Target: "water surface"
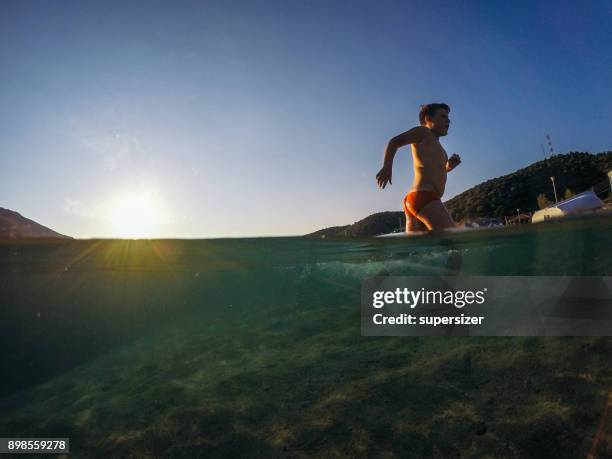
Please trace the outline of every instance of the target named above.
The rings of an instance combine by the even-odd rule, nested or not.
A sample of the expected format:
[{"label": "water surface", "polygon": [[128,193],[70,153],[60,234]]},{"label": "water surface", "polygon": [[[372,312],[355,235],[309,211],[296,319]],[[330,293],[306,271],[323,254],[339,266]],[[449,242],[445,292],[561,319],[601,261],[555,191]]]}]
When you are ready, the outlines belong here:
[{"label": "water surface", "polygon": [[127,457],[317,457],[352,456],[425,457],[585,457],[595,442],[601,458],[612,455],[612,438],[595,440],[612,382],[611,360],[612,340],[605,338],[469,338],[465,337],[381,338],[360,337],[360,295],[362,279],[376,275],[611,275],[612,217],[400,239],[340,239],[270,238],[194,240],[109,240],[0,242],[0,321],[4,371],[0,384],[0,429],[4,436],[69,436],[74,457],[122,456]]}]

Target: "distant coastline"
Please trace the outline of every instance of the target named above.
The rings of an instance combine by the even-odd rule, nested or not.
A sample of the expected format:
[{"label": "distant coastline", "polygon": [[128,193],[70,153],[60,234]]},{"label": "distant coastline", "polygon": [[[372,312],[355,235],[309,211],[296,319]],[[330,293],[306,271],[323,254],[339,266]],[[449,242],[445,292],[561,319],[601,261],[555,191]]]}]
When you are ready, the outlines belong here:
[{"label": "distant coastline", "polygon": [[[518,208],[523,213],[530,214],[538,209],[539,200],[554,202],[550,178],[554,177],[560,200],[567,194],[578,193],[592,188],[601,195],[602,199],[610,198],[610,181],[606,173],[612,169],[612,151],[595,154],[580,152],[573,152],[552,156],[509,174],[488,180],[467,190],[444,202],[455,221],[463,224],[482,219],[496,218],[503,222],[505,216],[515,216]],[[352,237],[373,236],[401,230],[405,224],[405,217],[403,211],[386,211],[373,214],[352,224],[324,228],[304,236],[309,237]]]}]

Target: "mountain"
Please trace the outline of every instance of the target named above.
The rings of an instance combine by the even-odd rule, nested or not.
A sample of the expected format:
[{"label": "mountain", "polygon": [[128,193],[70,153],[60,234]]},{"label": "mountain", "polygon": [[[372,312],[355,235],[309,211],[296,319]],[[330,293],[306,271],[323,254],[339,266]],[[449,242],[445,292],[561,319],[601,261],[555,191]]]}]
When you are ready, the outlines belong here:
[{"label": "mountain", "polygon": [[456,221],[485,216],[501,218],[515,214],[518,210],[531,212],[538,209],[537,195],[544,194],[549,202],[555,202],[550,176],[554,176],[559,201],[563,200],[567,189],[576,194],[595,187],[596,191],[610,189],[610,182],[606,172],[612,169],[612,150],[594,155],[589,153],[573,152],[562,155],[555,155],[509,174],[486,181],[448,200],[445,204]]},{"label": "mountain", "polygon": [[[543,194],[551,202],[555,201],[550,177],[554,176],[559,201],[563,200],[566,192],[578,193],[593,188],[604,198],[609,196],[610,184],[607,172],[612,170],[612,150],[598,154],[576,152],[560,155],[555,155],[509,174],[486,181],[463,192],[444,203],[455,220],[459,222],[481,218],[494,217],[504,220],[504,216],[515,216],[518,208],[522,212],[531,212],[538,209],[538,195]],[[308,237],[349,237],[378,235],[396,231],[405,225],[405,217],[403,211],[396,212],[388,211],[373,214],[350,225],[329,227],[306,235]]]},{"label": "mountain", "polygon": [[405,227],[405,216],[403,212],[387,211],[373,214],[351,225],[337,226],[323,229],[307,235],[309,237],[351,237],[377,235],[391,232],[400,227]]},{"label": "mountain", "polygon": [[25,217],[14,211],[0,207],[0,238],[8,238],[12,239],[25,238],[68,238],[70,237],[58,233]]}]

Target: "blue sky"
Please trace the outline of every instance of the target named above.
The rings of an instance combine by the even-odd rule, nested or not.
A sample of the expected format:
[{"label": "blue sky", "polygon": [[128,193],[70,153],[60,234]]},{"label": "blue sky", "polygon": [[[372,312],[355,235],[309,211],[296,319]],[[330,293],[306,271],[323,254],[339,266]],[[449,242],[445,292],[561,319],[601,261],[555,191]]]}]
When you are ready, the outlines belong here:
[{"label": "blue sky", "polygon": [[449,154],[459,153],[464,162],[449,175],[445,200],[487,179],[509,173],[540,159],[546,134],[550,134],[557,152],[611,150],[612,102],[612,3],[606,1],[574,2],[385,2],[296,1],[261,2],[130,2],[4,1],[0,3],[0,179],[0,204],[65,234],[80,237],[109,237],[126,235],[117,220],[130,213],[134,203],[146,202],[152,213],[145,235],[159,237],[222,237],[304,234],[327,226],[349,224],[379,210],[401,210],[401,200],[413,181],[409,148],[400,150],[395,161],[393,186],[378,190],[375,179],[388,138],[416,125],[419,104],[441,100],[451,105],[451,129],[442,142]]}]

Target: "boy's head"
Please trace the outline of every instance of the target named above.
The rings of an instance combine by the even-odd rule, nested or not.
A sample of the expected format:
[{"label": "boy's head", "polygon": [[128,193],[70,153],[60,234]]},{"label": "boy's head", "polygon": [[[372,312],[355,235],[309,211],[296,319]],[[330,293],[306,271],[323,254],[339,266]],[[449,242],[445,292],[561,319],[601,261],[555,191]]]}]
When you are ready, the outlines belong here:
[{"label": "boy's head", "polygon": [[419,113],[419,120],[421,125],[427,127],[439,136],[443,136],[447,135],[450,122],[449,116],[450,108],[446,103],[432,103],[430,104],[421,105],[421,109]]}]

